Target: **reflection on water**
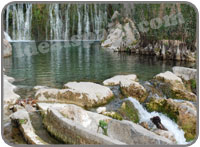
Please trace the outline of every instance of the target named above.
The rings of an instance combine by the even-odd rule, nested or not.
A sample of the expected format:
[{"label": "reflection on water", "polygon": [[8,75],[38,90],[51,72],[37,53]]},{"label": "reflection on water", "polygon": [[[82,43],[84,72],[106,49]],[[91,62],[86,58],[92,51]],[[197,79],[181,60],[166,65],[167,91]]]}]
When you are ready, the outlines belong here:
[{"label": "reflection on water", "polygon": [[[70,81],[88,81],[101,82],[107,78],[120,74],[129,74],[133,73],[137,74],[140,80],[148,80],[158,73],[163,72],[167,70],[171,70],[172,66],[178,65],[190,67],[194,67],[194,64],[186,64],[182,62],[164,61],[157,60],[155,57],[149,56],[141,56],[125,53],[114,53],[108,50],[102,49],[99,42],[46,42],[42,43],[36,42],[16,42],[12,43],[13,49],[13,56],[8,58],[4,58],[4,66],[6,70],[6,74],[15,78],[16,82],[13,84],[20,85],[27,85],[31,86],[40,85],[45,85],[53,87],[62,87],[66,83]],[[31,56],[26,56],[30,54],[34,54]]]}]

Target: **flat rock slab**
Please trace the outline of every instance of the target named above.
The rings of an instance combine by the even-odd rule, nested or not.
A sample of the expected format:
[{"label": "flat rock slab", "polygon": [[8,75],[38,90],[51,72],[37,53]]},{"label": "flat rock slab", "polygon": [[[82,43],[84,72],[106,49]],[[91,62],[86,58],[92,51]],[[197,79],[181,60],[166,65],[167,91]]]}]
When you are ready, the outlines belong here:
[{"label": "flat rock slab", "polygon": [[110,86],[119,85],[121,81],[127,80],[130,81],[137,81],[137,76],[135,74],[132,74],[128,75],[117,75],[111,78],[104,81],[103,82],[104,85]]},{"label": "flat rock slab", "polygon": [[46,114],[46,113],[49,107],[50,108],[57,110],[59,112],[65,117],[72,120],[76,123],[77,123],[82,126],[92,131],[97,132],[102,134],[102,132],[101,128],[98,128],[99,122],[101,120],[107,121],[111,120],[111,118],[97,113],[92,112],[85,110],[82,108],[78,106],[71,104],[63,104],[55,103],[57,104],[49,103],[37,103],[38,108]]},{"label": "flat rock slab", "polygon": [[141,126],[136,124],[129,121],[124,121],[126,120],[121,121],[115,120],[111,120],[108,124],[108,136],[114,139],[116,139],[124,142],[128,144],[132,144],[149,145],[153,144],[162,145],[171,144],[173,143],[169,140],[154,133],[145,129]]},{"label": "flat rock slab", "polygon": [[47,143],[41,139],[38,135],[35,134],[35,131],[31,123],[31,121],[28,113],[23,107],[19,107],[17,111],[10,116],[11,120],[17,122],[19,126],[20,130],[22,133],[27,142],[31,144],[43,145],[47,145],[49,143]]},{"label": "flat rock slab", "polygon": [[196,80],[197,78],[197,69],[183,67],[177,66],[176,66],[172,68],[173,72],[176,76],[180,77],[185,80],[187,80],[185,81],[193,79]]},{"label": "flat rock slab", "polygon": [[79,82],[81,83],[75,82],[70,82],[64,85],[66,89],[60,89],[48,88],[44,88],[40,89],[37,91],[35,96],[38,101],[43,102],[49,102],[68,103],[75,104],[84,107],[92,107],[104,104],[106,104],[108,100],[110,100],[114,96],[111,90],[107,87],[97,84],[89,82]]},{"label": "flat rock slab", "polygon": [[[49,132],[57,138],[61,140],[66,143],[75,144],[108,144],[112,145],[117,144],[115,145],[123,144],[121,145],[126,144],[115,139],[112,139],[107,136],[97,132],[97,130],[91,127],[94,124],[90,123],[89,125],[90,119],[92,123],[93,122],[99,119],[104,119],[106,118],[111,119],[107,117],[99,114],[95,114],[91,112],[93,114],[91,114],[87,111],[77,106],[69,104],[63,105],[59,108],[57,103],[57,109],[53,106],[52,106],[47,109],[47,112],[44,116],[44,118],[43,122]],[[41,107],[42,104],[37,104]]]}]

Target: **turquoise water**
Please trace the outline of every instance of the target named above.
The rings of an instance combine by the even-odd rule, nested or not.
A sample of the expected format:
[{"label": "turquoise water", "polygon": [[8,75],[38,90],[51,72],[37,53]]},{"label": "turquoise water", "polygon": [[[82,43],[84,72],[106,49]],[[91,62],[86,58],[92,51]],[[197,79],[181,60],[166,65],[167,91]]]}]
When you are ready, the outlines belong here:
[{"label": "turquoise water", "polygon": [[[43,85],[60,88],[66,83],[70,81],[91,81],[101,83],[102,81],[115,75],[124,74],[131,74],[133,73],[137,75],[141,81],[150,80],[153,76],[157,74],[171,69],[173,66],[178,65],[189,67],[194,67],[194,64],[188,64],[179,62],[169,61],[164,61],[158,60],[154,57],[150,56],[141,56],[128,53],[118,53],[109,51],[105,49],[102,49],[99,42],[86,41],[82,42],[66,42],[59,41],[55,42],[12,42],[13,50],[13,56],[8,58],[4,58],[4,66],[7,75],[15,78],[16,80],[14,84],[19,85],[28,86]],[[31,51],[33,54],[32,56],[28,55]]]}]

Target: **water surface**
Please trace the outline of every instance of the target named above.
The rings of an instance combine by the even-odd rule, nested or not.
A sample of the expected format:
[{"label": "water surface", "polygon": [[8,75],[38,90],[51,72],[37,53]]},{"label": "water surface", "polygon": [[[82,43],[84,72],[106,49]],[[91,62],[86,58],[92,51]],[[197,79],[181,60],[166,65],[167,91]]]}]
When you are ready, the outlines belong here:
[{"label": "water surface", "polygon": [[[106,50],[101,48],[100,42],[86,41],[82,42],[78,41],[74,42],[70,42],[58,41],[54,42],[12,42],[13,50],[13,56],[8,58],[4,58],[4,67],[8,76],[13,76],[16,80],[15,85],[27,86],[44,85],[52,87],[62,87],[66,83],[70,81],[91,81],[101,83],[102,81],[115,75],[124,74],[136,74],[142,82],[150,79],[157,74],[171,69],[173,66],[178,65],[189,67],[194,67],[194,63],[189,63],[187,64],[183,62],[165,61],[158,60],[152,56],[141,56],[128,53],[118,53]],[[33,55],[29,56],[31,52]]]}]

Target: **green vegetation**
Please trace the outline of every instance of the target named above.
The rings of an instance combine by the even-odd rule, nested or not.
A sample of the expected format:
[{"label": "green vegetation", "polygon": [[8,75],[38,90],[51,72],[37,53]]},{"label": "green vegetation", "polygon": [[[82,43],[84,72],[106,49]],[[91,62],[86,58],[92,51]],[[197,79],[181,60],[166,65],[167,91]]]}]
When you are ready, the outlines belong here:
[{"label": "green vegetation", "polygon": [[107,135],[107,128],[108,126],[107,122],[103,121],[105,120],[100,120],[99,122],[98,129],[99,127],[102,128],[104,136],[105,135]]},{"label": "green vegetation", "polygon": [[112,118],[118,120],[123,120],[122,116],[118,113],[116,112],[115,111],[113,115],[112,112],[110,113],[105,113],[104,115]]},{"label": "green vegetation", "polygon": [[126,101],[120,106],[122,107],[118,110],[118,114],[121,115],[122,118],[128,120],[135,122],[133,123],[138,123],[139,121],[138,111],[130,101]]},{"label": "green vegetation", "polygon": [[165,99],[156,100],[155,98],[151,98],[149,102],[145,104],[147,105],[146,106],[147,110],[151,112],[154,111],[160,112],[167,115],[170,118],[176,122],[177,122],[178,117],[179,113],[177,108],[173,107],[167,103],[167,100]]},{"label": "green vegetation", "polygon": [[20,125],[25,124],[26,124],[27,120],[25,119],[19,119],[19,123]]}]

